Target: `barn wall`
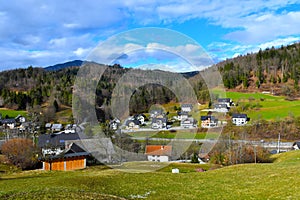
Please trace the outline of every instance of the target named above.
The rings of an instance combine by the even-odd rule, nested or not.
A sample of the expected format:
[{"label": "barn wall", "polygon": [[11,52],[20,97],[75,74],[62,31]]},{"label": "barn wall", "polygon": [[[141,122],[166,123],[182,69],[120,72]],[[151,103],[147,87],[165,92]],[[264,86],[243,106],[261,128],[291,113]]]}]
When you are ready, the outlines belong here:
[{"label": "barn wall", "polygon": [[43,170],[58,170],[62,171],[71,170],[82,169],[86,168],[86,160],[84,156],[80,157],[76,157],[63,159],[55,160],[50,163],[51,162],[45,161],[43,163]]},{"label": "barn wall", "polygon": [[66,159],[66,170],[72,170],[81,169],[85,168],[85,159],[84,157],[80,157],[78,158],[70,158]]}]

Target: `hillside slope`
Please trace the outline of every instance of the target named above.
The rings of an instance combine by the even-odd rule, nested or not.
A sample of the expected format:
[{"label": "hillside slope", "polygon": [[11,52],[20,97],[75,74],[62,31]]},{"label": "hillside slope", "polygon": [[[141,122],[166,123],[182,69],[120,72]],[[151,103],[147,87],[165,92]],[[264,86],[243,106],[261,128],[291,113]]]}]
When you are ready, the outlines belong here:
[{"label": "hillside slope", "polygon": [[[170,172],[134,173],[127,173],[101,167],[94,167],[84,170],[65,172],[51,172],[35,171],[2,175],[0,185],[1,190],[0,199],[63,199],[70,198],[91,199],[95,198],[106,199],[134,199],[138,198],[157,199],[264,199],[298,199],[300,192],[297,179],[300,175],[300,151],[295,151],[278,155],[275,163],[267,164],[249,164],[232,166],[200,173],[196,172],[173,174]],[[184,166],[182,164],[177,166],[181,172]],[[201,167],[201,165],[195,165],[195,169]]]}]

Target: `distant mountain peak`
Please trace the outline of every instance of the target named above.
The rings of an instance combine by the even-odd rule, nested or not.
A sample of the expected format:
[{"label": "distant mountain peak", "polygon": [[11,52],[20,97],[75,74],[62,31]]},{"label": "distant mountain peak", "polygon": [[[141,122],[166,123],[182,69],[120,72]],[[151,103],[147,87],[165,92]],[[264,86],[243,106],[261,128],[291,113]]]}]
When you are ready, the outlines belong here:
[{"label": "distant mountain peak", "polygon": [[59,70],[64,68],[73,67],[77,67],[81,66],[84,61],[80,60],[72,60],[74,61],[69,61],[64,63],[58,64],[51,66],[45,67],[45,70],[50,71],[54,71]]}]

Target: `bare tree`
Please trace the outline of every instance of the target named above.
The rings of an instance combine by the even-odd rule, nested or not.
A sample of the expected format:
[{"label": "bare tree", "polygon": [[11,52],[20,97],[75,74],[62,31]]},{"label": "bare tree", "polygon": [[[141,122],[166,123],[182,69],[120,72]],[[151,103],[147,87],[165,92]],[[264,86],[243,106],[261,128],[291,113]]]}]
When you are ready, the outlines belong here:
[{"label": "bare tree", "polygon": [[3,154],[7,157],[10,162],[20,168],[25,169],[32,168],[37,162],[37,150],[35,146],[33,144],[32,140],[28,139],[18,138],[14,139],[11,139],[4,143],[1,149]]}]

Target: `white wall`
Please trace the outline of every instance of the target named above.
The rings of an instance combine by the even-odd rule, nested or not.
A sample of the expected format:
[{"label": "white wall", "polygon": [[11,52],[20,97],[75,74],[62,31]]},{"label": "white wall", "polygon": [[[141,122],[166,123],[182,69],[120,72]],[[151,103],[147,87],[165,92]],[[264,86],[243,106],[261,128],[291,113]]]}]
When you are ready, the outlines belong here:
[{"label": "white wall", "polygon": [[169,157],[167,156],[160,156],[152,155],[148,155],[148,161],[163,162],[168,162],[169,161]]}]

